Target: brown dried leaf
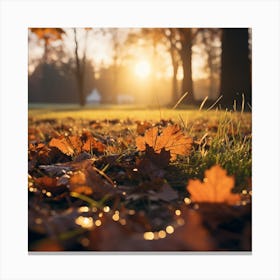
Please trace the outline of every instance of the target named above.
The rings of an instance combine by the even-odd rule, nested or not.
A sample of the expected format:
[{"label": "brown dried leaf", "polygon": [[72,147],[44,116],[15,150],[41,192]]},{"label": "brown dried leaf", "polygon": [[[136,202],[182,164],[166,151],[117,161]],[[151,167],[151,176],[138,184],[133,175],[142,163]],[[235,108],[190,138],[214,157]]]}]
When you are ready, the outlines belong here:
[{"label": "brown dried leaf", "polygon": [[159,167],[148,158],[146,157],[142,158],[144,159],[138,160],[136,161],[136,165],[139,172],[143,177],[147,177],[151,179],[152,180],[156,178],[163,178],[166,171]]},{"label": "brown dried leaf", "polygon": [[[71,138],[67,138],[63,135],[58,138],[52,138],[49,144],[50,147],[54,147],[58,148],[61,152],[69,156],[73,156],[75,153],[75,151],[70,139]],[[74,143],[75,141],[73,137],[71,137]]]},{"label": "brown dried leaf", "polygon": [[50,147],[54,147],[58,148],[61,152],[69,156],[77,155],[84,151],[85,152],[87,152],[96,151],[101,153],[105,151],[106,146],[102,143],[96,140],[90,133],[90,132],[87,131],[82,134],[82,136],[63,136],[63,135],[58,138],[52,138],[49,144]]},{"label": "brown dried leaf", "polygon": [[138,150],[141,151],[145,151],[146,149],[146,144],[151,147],[156,151],[154,152],[158,152],[156,149],[155,144],[156,146],[156,140],[158,137],[158,127],[154,127],[148,130],[147,130],[144,136],[145,137],[139,136],[136,139],[136,145]]},{"label": "brown dried leaf", "polygon": [[59,194],[65,191],[67,191],[67,189],[66,185],[60,183],[62,182],[57,179],[58,178],[53,178],[46,176],[42,176],[44,177],[35,178],[35,177],[33,178],[35,186],[39,189],[41,190],[45,190],[50,192],[53,194]]},{"label": "brown dried leaf", "polygon": [[152,124],[149,122],[145,121],[143,122],[137,121],[136,124],[137,122],[137,126],[136,130],[138,134],[144,135],[144,134],[148,129],[152,127]]},{"label": "brown dried leaf", "polygon": [[162,130],[162,132],[159,136],[159,131],[158,127],[154,127],[150,129],[145,133],[144,137],[140,136],[136,137],[136,145],[139,151],[145,151],[147,145],[153,148],[156,153],[160,153],[162,149],[169,151],[171,156],[171,160],[175,160],[178,155],[188,155],[192,146],[193,141],[190,137],[186,137],[183,133],[178,125],[170,125]]},{"label": "brown dried leaf", "polygon": [[98,173],[96,168],[92,166],[92,162],[88,160],[76,164],[80,164],[80,170],[74,173],[71,177],[69,181],[69,188],[71,192],[75,192],[82,193],[87,195],[91,195],[96,199],[100,199],[104,197],[104,195],[115,193],[116,191],[114,187],[108,180],[109,179],[104,178]]},{"label": "brown dried leaf", "polygon": [[89,195],[91,195],[93,192],[92,188],[89,186],[88,185],[87,179],[85,173],[80,171],[76,171],[71,177],[69,181],[70,189],[70,191],[84,194]]},{"label": "brown dried leaf", "polygon": [[240,199],[240,194],[233,194],[231,191],[234,186],[234,178],[231,176],[227,176],[226,170],[225,170],[218,165],[216,165],[209,169],[205,171],[205,177],[203,183],[199,180],[190,180],[187,186],[187,190],[191,193],[191,200],[194,202],[202,202],[221,203],[236,204]]},{"label": "brown dried leaf", "polygon": [[168,166],[171,157],[170,155],[170,151],[165,150],[165,148],[161,149],[162,150],[158,153],[155,152],[154,149],[146,145],[146,153],[144,159],[145,157],[147,158],[154,164],[158,167],[160,168],[164,168]]},{"label": "brown dried leaf", "polygon": [[82,146],[82,151],[89,152],[94,151],[92,150],[102,153],[105,151],[106,146],[102,143],[101,142],[96,140],[90,133],[91,132],[85,131],[87,132],[84,132],[81,138],[81,139],[84,143]]},{"label": "brown dried leaf", "polygon": [[47,175],[51,177],[60,176],[64,175],[66,172],[71,171],[72,171],[72,167],[66,164],[55,164],[51,165],[41,165],[39,166],[40,170],[44,171]]},{"label": "brown dried leaf", "polygon": [[202,220],[202,224],[210,231],[211,235],[215,237],[216,244],[220,250],[224,250],[231,251],[233,250],[238,251],[242,250],[247,251],[251,251],[251,222],[252,218],[251,213],[251,203],[244,206],[234,207],[225,203],[213,204],[215,203],[201,203],[197,211],[200,215]]}]

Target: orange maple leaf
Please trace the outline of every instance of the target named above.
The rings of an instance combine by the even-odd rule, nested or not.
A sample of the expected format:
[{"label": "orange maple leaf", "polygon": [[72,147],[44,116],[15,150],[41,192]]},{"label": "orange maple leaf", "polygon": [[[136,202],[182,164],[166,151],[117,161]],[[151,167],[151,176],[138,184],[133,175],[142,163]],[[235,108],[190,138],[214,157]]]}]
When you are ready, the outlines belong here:
[{"label": "orange maple leaf", "polygon": [[233,194],[231,191],[234,186],[234,176],[227,176],[226,170],[225,170],[218,165],[216,165],[205,171],[205,177],[203,181],[197,180],[190,180],[187,186],[187,190],[191,193],[191,200],[194,202],[202,202],[221,203],[225,203],[233,205],[240,201],[240,194]]},{"label": "orange maple leaf", "polygon": [[193,142],[192,138],[185,136],[182,131],[178,125],[172,125],[163,129],[161,134],[159,136],[159,131],[158,127],[154,127],[146,131],[145,136],[138,136],[136,139],[136,145],[139,151],[146,151],[146,144],[154,149],[155,153],[160,153],[162,149],[169,151],[171,156],[171,160],[175,160],[178,155],[189,155],[191,147]]}]

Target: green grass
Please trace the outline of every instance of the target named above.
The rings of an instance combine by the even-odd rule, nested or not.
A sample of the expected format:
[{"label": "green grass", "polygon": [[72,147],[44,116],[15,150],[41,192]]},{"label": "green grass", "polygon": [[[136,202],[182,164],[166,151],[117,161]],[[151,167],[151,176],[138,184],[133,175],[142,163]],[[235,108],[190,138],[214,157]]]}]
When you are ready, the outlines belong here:
[{"label": "green grass", "polygon": [[[112,119],[119,119],[123,120],[128,118],[132,120],[147,120],[158,121],[162,119],[172,119],[175,121],[180,121],[186,123],[194,119],[202,118],[210,118],[213,120],[217,120],[220,116],[224,114],[224,111],[215,110],[213,111],[199,110],[199,108],[184,109],[176,109],[160,108],[145,106],[118,105],[98,106],[92,106],[81,108],[78,106],[71,105],[55,106],[45,106],[47,105],[38,107],[32,106],[29,107],[29,117],[34,117],[38,119],[49,119],[53,118],[58,119],[62,119],[70,117],[76,119],[93,119],[97,120]],[[240,113],[236,112],[232,114],[232,118],[239,118]],[[250,113],[241,113],[250,119]]]},{"label": "green grass", "polygon": [[[235,179],[235,191],[240,191],[249,188],[248,181],[252,174],[251,166],[252,166],[252,147],[251,126],[250,117],[247,113],[246,117],[239,115],[232,115],[232,113],[226,112],[221,113],[217,121],[217,131],[213,133],[209,136],[209,141],[207,144],[206,140],[199,145],[198,149],[193,152],[192,156],[187,159],[182,166],[186,173],[187,171],[190,178],[197,177],[203,180],[204,171],[214,165],[218,164],[227,170],[229,175],[234,175]],[[195,133],[191,136],[196,137]]]},{"label": "green grass", "polygon": [[[251,113],[245,112],[231,112],[219,110],[214,110],[208,111],[197,108],[187,109],[175,109],[161,108],[126,106],[96,106],[81,108],[77,106],[71,105],[69,106],[49,106],[29,108],[29,117],[33,120],[55,119],[63,123],[68,118],[80,121],[98,120],[102,121],[115,119],[120,121],[129,120],[132,122],[121,123],[118,126],[108,125],[101,130],[105,135],[128,128],[133,136],[137,137],[135,121],[150,121],[155,124],[161,120],[170,120],[179,124],[187,134],[194,138],[196,144],[190,156],[180,158],[175,162],[170,170],[171,174],[169,174],[170,180],[174,180],[174,187],[179,173],[182,180],[190,178],[203,178],[204,171],[214,165],[219,164],[227,170],[228,174],[235,176],[235,191],[240,191],[249,188],[248,181],[251,177],[252,154],[251,149],[252,142],[251,119]],[[130,149],[121,151],[125,154]]]}]

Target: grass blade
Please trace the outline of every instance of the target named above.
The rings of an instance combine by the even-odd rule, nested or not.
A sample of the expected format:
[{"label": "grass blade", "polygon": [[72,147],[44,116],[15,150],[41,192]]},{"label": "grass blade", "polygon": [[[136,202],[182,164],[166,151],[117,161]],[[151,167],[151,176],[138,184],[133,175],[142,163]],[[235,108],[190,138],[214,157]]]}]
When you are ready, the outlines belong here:
[{"label": "grass blade", "polygon": [[200,106],[199,111],[201,111],[204,105],[208,98],[208,96],[206,96],[202,102]]},{"label": "grass blade", "polygon": [[222,94],[214,103],[214,104],[207,109],[207,111],[211,110],[222,98],[223,96]]},{"label": "grass blade", "polygon": [[177,102],[172,108],[172,109],[176,109],[177,107],[181,102],[188,94],[188,92],[187,92],[182,96],[181,96],[179,100]]}]

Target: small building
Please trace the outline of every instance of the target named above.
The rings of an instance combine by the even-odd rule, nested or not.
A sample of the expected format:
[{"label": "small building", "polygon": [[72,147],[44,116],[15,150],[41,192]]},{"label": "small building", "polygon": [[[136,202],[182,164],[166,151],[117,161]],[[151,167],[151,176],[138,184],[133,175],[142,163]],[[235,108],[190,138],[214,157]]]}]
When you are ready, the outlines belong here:
[{"label": "small building", "polygon": [[87,96],[86,101],[87,104],[100,104],[101,100],[101,96],[97,89],[95,88],[94,88],[91,93]]},{"label": "small building", "polygon": [[133,96],[126,94],[121,94],[117,96],[117,103],[120,104],[133,104],[135,102],[135,98]]}]

